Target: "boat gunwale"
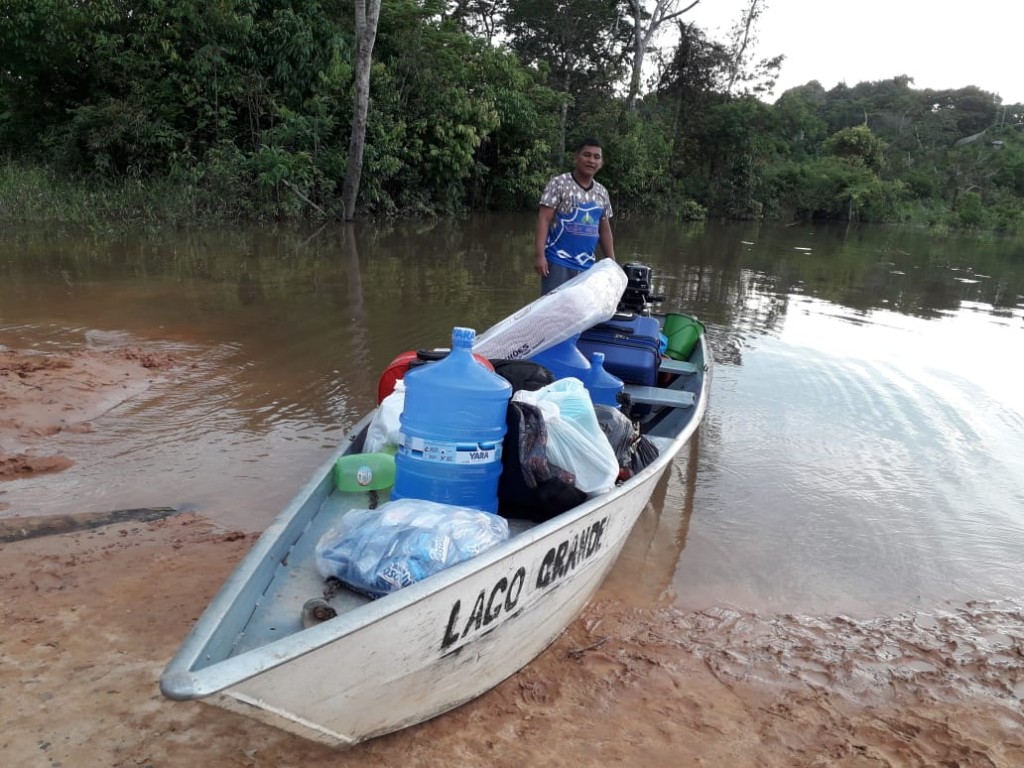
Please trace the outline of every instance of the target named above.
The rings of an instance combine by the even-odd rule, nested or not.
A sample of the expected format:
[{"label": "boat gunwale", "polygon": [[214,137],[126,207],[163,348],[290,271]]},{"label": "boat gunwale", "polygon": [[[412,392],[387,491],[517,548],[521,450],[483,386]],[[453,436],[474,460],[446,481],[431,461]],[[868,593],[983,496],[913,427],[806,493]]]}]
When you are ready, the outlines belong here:
[{"label": "boat gunwale", "polygon": [[[709,395],[709,367],[708,350],[702,334],[700,341],[699,395],[684,426],[670,443],[660,448],[657,459],[627,481],[567,511],[515,535],[471,559],[455,565],[418,582],[317,625],[291,634],[233,656],[212,659],[206,651],[222,631],[222,620],[260,571],[272,572],[279,564],[271,555],[280,545],[280,539],[289,526],[296,525],[311,499],[330,474],[338,457],[349,453],[377,409],[373,409],[348,432],[341,445],[299,489],[289,504],[275,517],[205,609],[160,678],[161,692],[170,699],[191,700],[216,694],[268,670],[315,651],[450,588],[510,556],[533,547],[541,541],[582,520],[634,490],[655,474],[660,475],[671,463],[702,422]],[[295,540],[302,536],[313,515],[308,515]]]}]

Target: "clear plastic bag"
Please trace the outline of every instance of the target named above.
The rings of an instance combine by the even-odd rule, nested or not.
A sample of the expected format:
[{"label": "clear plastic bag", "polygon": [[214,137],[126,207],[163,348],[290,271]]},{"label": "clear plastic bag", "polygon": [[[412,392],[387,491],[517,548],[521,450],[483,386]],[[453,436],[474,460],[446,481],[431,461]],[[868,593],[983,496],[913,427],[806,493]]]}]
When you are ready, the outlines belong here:
[{"label": "clear plastic bag", "polygon": [[317,570],[325,578],[335,577],[352,589],[374,598],[381,597],[425,578],[445,568],[468,559],[507,539],[509,535],[508,523],[504,518],[477,510],[416,499],[405,498],[387,502],[375,510],[353,510],[347,513],[337,525],[322,536],[315,549]]},{"label": "clear plastic bag", "polygon": [[547,455],[550,462],[574,474],[576,487],[588,494],[600,493],[613,487],[619,473],[619,463],[606,435],[600,426],[589,394],[580,380],[571,377],[562,379],[533,392],[519,391],[512,398],[537,406],[541,411],[548,434]]},{"label": "clear plastic bag", "polygon": [[371,420],[364,443],[363,452],[368,453],[384,452],[393,454],[397,452],[399,442],[400,422],[400,417],[404,408],[405,394],[405,383],[400,379],[395,382],[395,388],[380,404]]}]

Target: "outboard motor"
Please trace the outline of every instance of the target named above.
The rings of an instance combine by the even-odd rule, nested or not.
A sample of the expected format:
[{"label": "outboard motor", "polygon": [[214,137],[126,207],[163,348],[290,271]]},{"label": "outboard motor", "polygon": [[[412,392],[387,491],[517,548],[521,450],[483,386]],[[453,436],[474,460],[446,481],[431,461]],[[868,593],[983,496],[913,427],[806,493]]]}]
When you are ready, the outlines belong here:
[{"label": "outboard motor", "polygon": [[628,262],[621,267],[627,276],[627,286],[616,310],[621,313],[633,313],[650,317],[653,303],[665,301],[665,296],[651,294],[651,275],[652,271],[649,266],[636,262]]}]

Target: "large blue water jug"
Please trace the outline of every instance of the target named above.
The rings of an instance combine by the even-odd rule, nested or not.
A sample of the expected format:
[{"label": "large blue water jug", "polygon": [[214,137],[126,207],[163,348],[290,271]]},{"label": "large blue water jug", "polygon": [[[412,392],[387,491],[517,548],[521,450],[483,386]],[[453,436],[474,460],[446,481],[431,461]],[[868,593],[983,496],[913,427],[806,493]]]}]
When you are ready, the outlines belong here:
[{"label": "large blue water jug", "polygon": [[600,404],[620,408],[618,397],[624,388],[624,382],[607,371],[603,366],[605,355],[601,352],[592,352],[590,356],[590,364],[591,368],[587,376],[583,381],[586,388],[590,394],[592,402],[596,405]]},{"label": "large blue water jug", "polygon": [[396,474],[391,499],[413,498],[478,509],[493,513],[497,512],[497,485],[502,466],[501,447],[506,428],[507,407],[513,388],[506,379],[486,369],[471,353],[476,334],[473,329],[456,327],[452,333],[452,352],[440,361],[409,370],[404,379],[406,392],[400,422],[401,441],[396,461]]},{"label": "large blue water jug", "polygon": [[580,334],[576,335],[539,353],[532,355],[529,359],[549,369],[556,379],[574,377],[584,381],[590,369],[590,363],[577,347],[576,343],[579,338]]}]

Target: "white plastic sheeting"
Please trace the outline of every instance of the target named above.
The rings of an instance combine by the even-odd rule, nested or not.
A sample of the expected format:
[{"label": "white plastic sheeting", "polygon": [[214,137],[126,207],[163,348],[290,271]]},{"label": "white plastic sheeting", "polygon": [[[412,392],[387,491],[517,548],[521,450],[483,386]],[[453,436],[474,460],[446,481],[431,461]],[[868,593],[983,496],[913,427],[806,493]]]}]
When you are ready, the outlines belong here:
[{"label": "white plastic sheeting", "polygon": [[589,269],[501,321],[477,337],[472,351],[489,359],[526,359],[613,317],[628,282],[626,274],[616,262],[610,259],[602,259]]}]

